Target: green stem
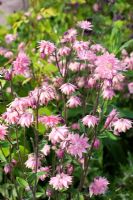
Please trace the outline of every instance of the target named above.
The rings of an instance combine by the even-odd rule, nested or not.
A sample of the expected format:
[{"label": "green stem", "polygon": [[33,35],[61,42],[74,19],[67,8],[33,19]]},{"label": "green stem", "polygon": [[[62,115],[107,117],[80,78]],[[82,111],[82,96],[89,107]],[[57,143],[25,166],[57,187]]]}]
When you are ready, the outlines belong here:
[{"label": "green stem", "polygon": [[[92,138],[92,141],[89,153],[89,156],[85,155],[84,159],[85,159],[84,167],[85,165],[81,180],[80,181],[79,187],[79,191],[81,191],[83,187],[86,176],[87,176],[89,164],[89,161],[91,157],[94,144],[96,138],[97,126],[96,128],[95,126],[94,131]],[[96,113],[99,102],[99,100],[101,89],[100,90],[101,85],[99,83],[99,89],[97,95],[95,104],[93,110],[93,115],[97,114]]]}]

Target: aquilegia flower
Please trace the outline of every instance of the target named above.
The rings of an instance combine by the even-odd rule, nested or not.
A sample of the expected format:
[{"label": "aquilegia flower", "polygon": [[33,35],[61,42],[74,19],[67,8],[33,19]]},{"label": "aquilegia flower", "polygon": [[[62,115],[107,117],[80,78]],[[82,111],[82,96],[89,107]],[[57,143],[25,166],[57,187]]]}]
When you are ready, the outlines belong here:
[{"label": "aquilegia flower", "polygon": [[51,178],[49,184],[52,185],[55,190],[69,189],[68,188],[70,187],[68,186],[72,184],[72,177],[62,172],[63,173],[58,174],[54,177]]},{"label": "aquilegia flower", "polygon": [[18,74],[20,75],[27,76],[29,73],[29,68],[30,62],[29,58],[24,52],[20,52],[17,57],[15,61],[13,63],[13,74],[18,75]]},{"label": "aquilegia flower", "polygon": [[92,26],[91,22],[87,21],[79,21],[77,24],[77,26],[81,28],[81,29],[88,30],[92,30],[93,24]]},{"label": "aquilegia flower", "polygon": [[39,117],[39,123],[40,121],[43,125],[44,124],[49,127],[54,127],[54,126],[59,124],[61,121],[61,117],[52,115],[50,116],[43,116]]},{"label": "aquilegia flower", "polygon": [[38,170],[38,166],[39,168],[41,164],[39,156],[38,158],[33,154],[29,154],[28,157],[28,159],[25,163],[26,167],[30,169],[35,170],[37,168]]},{"label": "aquilegia flower", "polygon": [[120,119],[119,119],[112,124],[114,128],[114,134],[116,134],[116,135],[122,132],[125,132],[132,127],[132,122],[131,121],[127,119],[122,118]]},{"label": "aquilegia flower", "polygon": [[52,43],[48,41],[43,40],[39,42],[39,50],[42,58],[45,58],[46,54],[48,56],[52,54],[55,50],[55,45]]},{"label": "aquilegia flower", "polygon": [[119,113],[115,110],[117,109],[113,109],[108,116],[105,122],[104,128],[109,128],[107,127],[111,128],[113,122],[117,121],[118,119]]},{"label": "aquilegia flower", "polygon": [[128,84],[128,89],[130,94],[133,94],[133,82],[132,82]]},{"label": "aquilegia flower", "polygon": [[33,121],[34,118],[32,113],[28,112],[26,112],[21,115],[19,120],[18,123],[19,124],[23,127],[30,127],[32,125]]},{"label": "aquilegia flower", "polygon": [[60,127],[56,127],[52,128],[52,130],[50,134],[49,135],[49,140],[53,143],[55,143],[65,140],[66,137],[68,136],[69,132],[68,128],[66,126],[62,126]]},{"label": "aquilegia flower", "polygon": [[4,140],[6,135],[7,135],[7,127],[4,125],[0,125],[0,140]]},{"label": "aquilegia flower", "polygon": [[75,96],[71,96],[69,100],[67,102],[67,107],[71,108],[75,108],[79,106],[81,106],[81,101],[79,97]]},{"label": "aquilegia flower", "polygon": [[12,34],[8,34],[5,36],[5,40],[6,44],[10,44],[14,41],[16,40],[17,36],[17,35]]},{"label": "aquilegia flower", "polygon": [[82,154],[87,152],[87,148],[89,147],[88,140],[88,138],[83,135],[81,136],[78,134],[69,134],[69,135],[67,139],[68,141],[68,145],[66,147],[66,151],[70,154],[76,157],[77,156],[79,156],[81,159],[81,157],[84,155]]},{"label": "aquilegia flower", "polygon": [[76,87],[76,86],[70,83],[67,83],[63,84],[60,88],[61,92],[65,94],[66,95],[71,95],[74,91],[75,93]]},{"label": "aquilegia flower", "polygon": [[60,48],[58,52],[59,56],[66,56],[70,54],[71,50],[69,47],[65,46],[61,48]]},{"label": "aquilegia flower", "polygon": [[[42,181],[43,181],[47,178],[45,177],[48,177],[50,169],[50,168],[46,166],[47,167],[41,167],[36,171],[38,172],[42,172],[42,175],[39,175],[39,179]],[[43,173],[44,171],[44,175]]]},{"label": "aquilegia flower", "polygon": [[50,145],[46,144],[45,144],[43,148],[42,147],[41,151],[46,157],[50,152]]},{"label": "aquilegia flower", "polygon": [[95,72],[95,76],[96,78],[107,79],[113,79],[113,77],[117,74],[118,70],[121,70],[121,66],[120,61],[112,54],[110,54],[107,52],[102,55],[97,57],[97,58],[95,62],[96,67]]},{"label": "aquilegia flower", "polygon": [[92,183],[90,184],[89,188],[90,196],[95,195],[99,195],[103,194],[107,191],[109,182],[108,181],[106,178],[102,177],[96,177]]},{"label": "aquilegia flower", "polygon": [[98,124],[99,120],[98,118],[92,115],[86,115],[82,120],[83,124],[89,127],[89,128],[92,127],[96,126]]}]

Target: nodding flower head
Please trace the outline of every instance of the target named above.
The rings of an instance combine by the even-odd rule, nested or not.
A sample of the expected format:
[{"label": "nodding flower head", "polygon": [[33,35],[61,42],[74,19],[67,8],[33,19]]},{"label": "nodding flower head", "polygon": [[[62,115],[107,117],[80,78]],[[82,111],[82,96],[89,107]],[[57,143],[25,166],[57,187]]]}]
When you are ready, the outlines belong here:
[{"label": "nodding flower head", "polygon": [[101,195],[105,193],[107,191],[109,183],[107,179],[103,177],[96,177],[96,179],[95,177],[93,181],[90,185],[89,188],[90,196],[95,195]]}]

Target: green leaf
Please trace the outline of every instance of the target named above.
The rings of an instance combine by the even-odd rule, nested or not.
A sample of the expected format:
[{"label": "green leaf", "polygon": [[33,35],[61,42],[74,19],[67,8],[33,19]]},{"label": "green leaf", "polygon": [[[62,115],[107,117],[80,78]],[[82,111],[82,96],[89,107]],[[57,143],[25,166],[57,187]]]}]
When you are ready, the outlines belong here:
[{"label": "green leaf", "polygon": [[49,115],[47,116],[51,115],[52,112],[51,111],[48,107],[43,107],[39,109],[39,115]]},{"label": "green leaf", "polygon": [[42,172],[37,172],[37,176],[39,177],[46,174],[47,172],[40,171]]},{"label": "green leaf", "polygon": [[44,8],[42,8],[40,12],[42,16],[43,15],[45,17],[53,17],[57,15],[58,13],[56,9],[52,7],[46,9]]},{"label": "green leaf", "polygon": [[44,73],[48,74],[55,73],[59,70],[58,69],[55,65],[51,64],[49,64],[47,63],[45,67],[44,65],[44,70],[43,68]]},{"label": "green leaf", "polygon": [[110,132],[106,132],[108,136],[108,138],[110,138],[112,140],[118,140],[118,137],[114,135],[114,134]]},{"label": "green leaf", "polygon": [[31,183],[35,180],[36,176],[36,173],[29,173],[28,180],[29,183]]},{"label": "green leaf", "polygon": [[37,192],[36,195],[37,199],[38,198],[44,195],[44,193],[42,192]]},{"label": "green leaf", "polygon": [[19,177],[16,178],[16,179],[19,184],[21,187],[26,188],[28,186],[28,182],[23,179]]},{"label": "green leaf", "polygon": [[3,57],[5,56],[0,55],[0,66],[2,66],[8,61],[7,58]]},{"label": "green leaf", "polygon": [[0,145],[2,148],[5,147],[9,147],[10,145],[11,144],[7,141],[0,141]]},{"label": "green leaf", "polygon": [[118,140],[118,137],[113,134],[113,133],[109,131],[105,131],[104,133],[99,136],[99,138],[102,138],[100,139],[104,138],[108,138],[112,140]]},{"label": "green leaf", "polygon": [[46,131],[46,129],[45,125],[44,125],[40,123],[39,122],[38,127],[39,134],[43,135]]},{"label": "green leaf", "polygon": [[24,85],[28,83],[31,79],[31,77],[28,78],[22,82],[22,85]]},{"label": "green leaf", "polygon": [[133,45],[133,39],[129,40],[129,41],[124,43],[119,49],[117,52],[118,53],[122,51],[124,49],[132,45]]},{"label": "green leaf", "polygon": [[118,112],[119,112],[121,117],[133,119],[133,111],[129,110],[128,108],[122,109],[117,108]]},{"label": "green leaf", "polygon": [[84,198],[82,194],[80,194],[79,199],[80,200],[84,200]]},{"label": "green leaf", "polygon": [[124,76],[125,75],[130,78],[133,78],[133,71],[131,70],[127,70],[129,71],[124,72]]},{"label": "green leaf", "polygon": [[5,162],[6,162],[6,160],[4,156],[1,151],[0,149],[0,161]]}]

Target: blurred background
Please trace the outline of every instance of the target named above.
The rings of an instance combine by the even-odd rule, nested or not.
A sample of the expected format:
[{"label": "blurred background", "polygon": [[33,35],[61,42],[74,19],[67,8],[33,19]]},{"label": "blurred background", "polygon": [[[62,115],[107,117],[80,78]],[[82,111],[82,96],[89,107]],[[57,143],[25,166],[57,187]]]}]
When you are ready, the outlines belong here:
[{"label": "blurred background", "polygon": [[24,10],[28,9],[28,0],[1,0],[0,3],[0,24],[6,24],[6,17],[12,13],[13,13],[20,10]]}]

